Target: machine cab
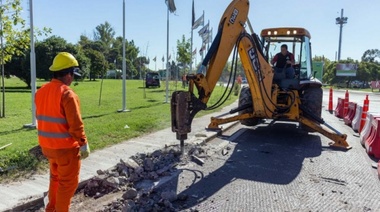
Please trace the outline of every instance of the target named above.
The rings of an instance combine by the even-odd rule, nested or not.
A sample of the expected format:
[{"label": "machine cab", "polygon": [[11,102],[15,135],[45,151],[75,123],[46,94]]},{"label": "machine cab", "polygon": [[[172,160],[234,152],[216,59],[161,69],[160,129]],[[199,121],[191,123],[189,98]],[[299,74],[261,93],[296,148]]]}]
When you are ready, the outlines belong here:
[{"label": "machine cab", "polygon": [[298,89],[301,81],[309,81],[313,78],[312,73],[312,61],[311,52],[310,33],[306,29],[302,28],[290,27],[285,28],[270,28],[261,30],[261,35],[263,51],[264,56],[268,61],[270,63],[277,53],[281,52],[281,45],[286,44],[288,48],[288,51],[294,55],[294,64],[291,66],[294,70],[294,77],[289,78],[284,75],[275,74],[274,78],[276,82],[280,87],[285,88],[291,88]]}]

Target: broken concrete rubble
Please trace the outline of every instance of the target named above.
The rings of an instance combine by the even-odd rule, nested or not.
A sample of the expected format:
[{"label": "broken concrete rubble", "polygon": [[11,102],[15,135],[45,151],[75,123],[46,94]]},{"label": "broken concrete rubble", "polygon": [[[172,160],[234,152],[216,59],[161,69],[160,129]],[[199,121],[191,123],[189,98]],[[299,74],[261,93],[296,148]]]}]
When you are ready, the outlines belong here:
[{"label": "broken concrete rubble", "polygon": [[83,190],[85,196],[98,198],[112,192],[123,191],[122,197],[105,206],[101,211],[179,211],[173,207],[172,201],[185,201],[188,197],[184,195],[177,196],[176,191],[170,191],[158,192],[156,188],[161,180],[170,175],[178,174],[178,166],[188,163],[196,158],[198,164],[203,165],[204,161],[201,157],[206,159],[207,156],[203,148],[198,145],[185,145],[186,152],[182,156],[179,145],[167,146],[163,149],[155,151],[151,153],[142,153],[134,155],[127,159],[120,159],[120,162],[113,167],[107,170],[97,170],[98,176],[88,181]]},{"label": "broken concrete rubble", "polygon": [[126,200],[133,199],[137,196],[137,190],[134,188],[128,188],[124,194],[123,194],[122,198]]}]

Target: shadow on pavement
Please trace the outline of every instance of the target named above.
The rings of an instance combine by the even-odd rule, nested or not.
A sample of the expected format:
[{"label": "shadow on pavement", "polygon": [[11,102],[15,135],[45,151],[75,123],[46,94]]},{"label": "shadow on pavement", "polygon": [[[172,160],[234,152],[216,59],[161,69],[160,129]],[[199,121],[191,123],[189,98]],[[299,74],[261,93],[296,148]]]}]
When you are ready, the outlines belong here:
[{"label": "shadow on pavement", "polygon": [[[220,137],[221,139],[229,141],[235,146],[227,156],[223,156],[219,152],[216,157],[225,161],[220,168],[210,172],[203,167],[198,170],[189,170],[195,174],[191,184],[188,180],[189,186],[178,195],[187,195],[190,197],[185,201],[186,208],[190,208],[206,200],[211,197],[228,184],[238,179],[273,184],[289,184],[298,176],[302,168],[303,161],[308,158],[316,157],[320,155],[322,150],[321,140],[319,136],[307,133],[299,129],[297,125],[291,124],[276,123],[271,126],[266,125],[253,128],[242,128],[233,134],[241,133],[237,137],[233,135]],[[175,179],[178,181],[171,185],[177,185],[181,183],[181,179]],[[192,176],[188,169],[183,171]],[[205,163],[216,163],[209,160]]]}]

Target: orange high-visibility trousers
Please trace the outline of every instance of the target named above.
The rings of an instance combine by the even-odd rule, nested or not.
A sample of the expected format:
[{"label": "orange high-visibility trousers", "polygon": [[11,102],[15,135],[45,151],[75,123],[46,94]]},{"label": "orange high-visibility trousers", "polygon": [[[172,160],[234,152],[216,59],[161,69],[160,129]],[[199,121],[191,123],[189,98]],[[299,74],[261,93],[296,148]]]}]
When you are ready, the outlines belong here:
[{"label": "orange high-visibility trousers", "polygon": [[53,211],[60,212],[68,212],[70,207],[71,200],[77,188],[79,181],[79,173],[81,164],[80,159],[79,148],[65,149],[48,149],[42,147],[42,151],[44,155],[48,158],[50,166],[50,182],[48,195],[49,202],[46,208],[47,212]]}]

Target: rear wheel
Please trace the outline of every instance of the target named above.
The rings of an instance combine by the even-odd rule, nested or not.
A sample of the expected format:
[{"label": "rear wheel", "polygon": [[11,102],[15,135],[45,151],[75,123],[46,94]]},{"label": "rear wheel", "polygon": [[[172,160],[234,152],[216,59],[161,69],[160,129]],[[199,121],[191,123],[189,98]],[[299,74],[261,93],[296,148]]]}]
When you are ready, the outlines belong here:
[{"label": "rear wheel", "polygon": [[[252,96],[249,87],[245,86],[241,89],[239,99],[239,107],[243,105],[250,104],[252,104]],[[247,126],[253,126],[259,124],[260,119],[258,118],[250,118],[248,119],[240,120],[240,123]],[[252,107],[239,111],[239,115],[241,114],[248,113],[252,113],[253,111],[253,105]]]},{"label": "rear wheel", "polygon": [[[309,87],[303,91],[301,101],[302,105],[306,108],[315,116],[321,118],[322,108],[322,104],[323,92],[322,88],[318,87]],[[315,132],[316,131],[300,123],[300,126],[307,131],[311,132]],[[304,116],[313,120],[314,120],[311,116],[305,113],[304,112]]]}]

